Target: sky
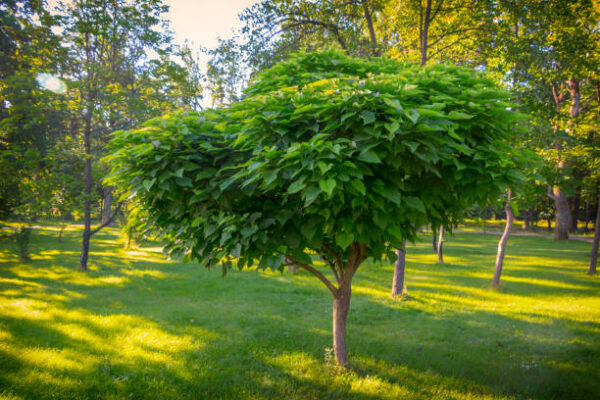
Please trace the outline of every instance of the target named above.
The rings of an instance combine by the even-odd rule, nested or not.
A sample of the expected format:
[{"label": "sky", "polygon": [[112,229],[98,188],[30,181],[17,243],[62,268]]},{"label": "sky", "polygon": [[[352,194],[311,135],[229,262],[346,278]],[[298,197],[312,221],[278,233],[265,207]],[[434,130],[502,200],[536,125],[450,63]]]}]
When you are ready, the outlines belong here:
[{"label": "sky", "polygon": [[170,5],[170,11],[166,17],[170,20],[171,29],[174,33],[174,39],[177,44],[183,44],[186,39],[198,45],[211,49],[217,45],[217,37],[228,38],[233,35],[233,30],[242,27],[237,15],[245,9],[258,1],[256,0],[164,0],[165,4]]}]

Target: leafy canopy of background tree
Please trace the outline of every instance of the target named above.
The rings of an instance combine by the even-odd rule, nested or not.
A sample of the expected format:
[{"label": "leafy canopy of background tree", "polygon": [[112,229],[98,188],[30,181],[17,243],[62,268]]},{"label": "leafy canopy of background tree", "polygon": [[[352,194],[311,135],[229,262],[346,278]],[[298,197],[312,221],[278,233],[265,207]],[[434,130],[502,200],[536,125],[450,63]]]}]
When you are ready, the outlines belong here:
[{"label": "leafy canopy of background tree", "polygon": [[430,222],[448,225],[470,205],[496,197],[504,187],[519,178],[516,159],[506,142],[518,116],[508,108],[507,94],[482,75],[460,67],[437,65],[421,68],[383,59],[355,60],[333,51],[319,54],[300,55],[261,74],[247,92],[247,97],[226,109],[175,113],[146,122],[139,129],[117,133],[111,144],[115,151],[107,160],[114,166],[110,182],[131,194],[148,216],[148,225],[161,227],[168,238],[170,252],[185,254],[210,266],[222,261],[228,267],[235,258],[240,268],[258,261],[260,267],[280,268],[286,259],[311,264],[306,250],[311,248],[343,271],[354,242],[365,246],[367,256],[379,259],[401,245],[402,239],[414,239],[419,225]]}]

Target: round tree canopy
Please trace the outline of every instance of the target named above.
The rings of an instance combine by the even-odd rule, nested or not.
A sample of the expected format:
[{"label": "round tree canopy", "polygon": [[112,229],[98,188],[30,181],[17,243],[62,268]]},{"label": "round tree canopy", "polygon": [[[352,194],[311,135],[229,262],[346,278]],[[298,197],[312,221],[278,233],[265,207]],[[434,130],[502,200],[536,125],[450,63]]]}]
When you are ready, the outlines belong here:
[{"label": "round tree canopy", "polygon": [[414,240],[419,226],[430,223],[449,227],[469,206],[496,198],[500,191],[520,178],[517,159],[508,142],[520,116],[507,103],[508,94],[479,72],[449,65],[413,66],[385,59],[359,60],[334,52],[299,55],[262,73],[246,91],[246,98],[228,107],[197,112],[178,112],[148,121],[136,130],[117,132],[112,141],[113,154],[107,158],[114,167],[108,182],[117,186],[137,205],[149,226],[159,227],[168,239],[168,250],[205,262],[209,266],[221,261],[226,268],[235,260],[240,267],[258,262],[258,266],[278,268],[290,260],[311,264],[310,252],[316,252],[325,257],[338,257],[343,265],[351,255],[350,247],[361,245],[366,255],[378,259],[386,255],[393,258],[393,249],[400,247],[403,240]]}]

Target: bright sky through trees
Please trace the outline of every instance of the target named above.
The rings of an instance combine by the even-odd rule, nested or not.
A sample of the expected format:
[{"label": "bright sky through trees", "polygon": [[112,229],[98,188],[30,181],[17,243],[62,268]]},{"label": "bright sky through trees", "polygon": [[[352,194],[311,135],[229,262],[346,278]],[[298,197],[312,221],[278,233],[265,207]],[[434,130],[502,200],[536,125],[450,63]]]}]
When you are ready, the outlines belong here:
[{"label": "bright sky through trees", "polygon": [[174,33],[175,42],[182,45],[186,39],[204,47],[212,48],[217,45],[217,37],[226,38],[232,36],[234,30],[241,26],[238,16],[244,8],[249,7],[257,1],[255,0],[223,0],[219,1],[211,0],[168,0],[164,3],[170,6],[170,10],[167,16],[171,23],[171,28]]}]

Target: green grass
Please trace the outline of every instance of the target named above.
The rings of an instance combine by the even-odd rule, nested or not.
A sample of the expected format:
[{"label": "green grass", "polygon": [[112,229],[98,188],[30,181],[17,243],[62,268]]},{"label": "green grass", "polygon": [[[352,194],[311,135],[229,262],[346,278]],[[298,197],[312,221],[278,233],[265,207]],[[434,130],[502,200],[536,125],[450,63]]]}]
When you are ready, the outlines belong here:
[{"label": "green grass", "polygon": [[361,399],[524,399],[593,399],[600,393],[600,279],[585,275],[590,243],[577,242],[559,243],[542,237],[511,237],[500,291],[489,289],[498,237],[491,235],[457,234],[446,239],[445,265],[436,265],[429,238],[408,247],[407,285],[410,297],[406,302],[389,299],[393,265],[364,264],[355,277],[348,331],[350,371],[340,371],[331,363],[331,294],[314,278],[304,273],[294,274],[235,270],[222,279],[220,271],[207,271],[199,265],[165,261],[157,248],[124,249],[115,229],[103,231],[92,239],[91,272],[78,273],[79,227],[69,227],[64,243],[58,243],[51,227],[34,231],[31,263],[19,263],[7,241],[0,242],[0,399],[76,398],[137,399],[255,399],[259,398],[298,399],[356,398]]}]

